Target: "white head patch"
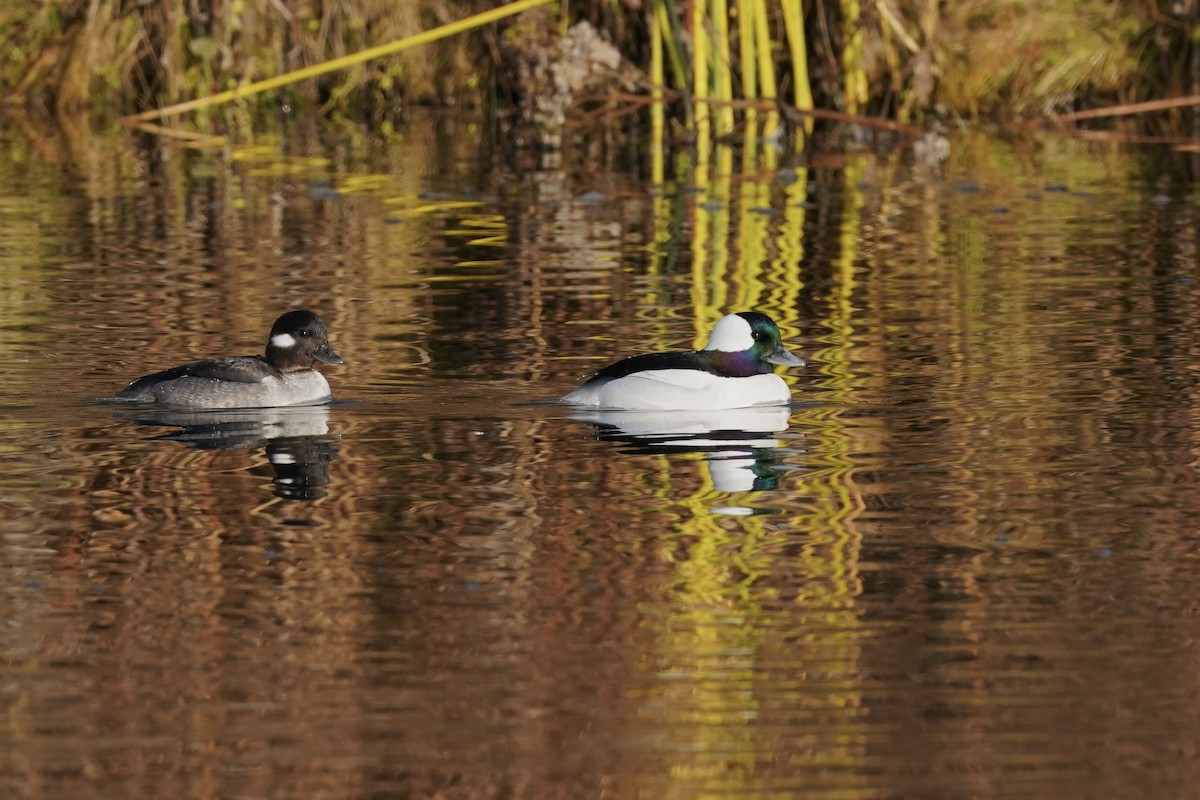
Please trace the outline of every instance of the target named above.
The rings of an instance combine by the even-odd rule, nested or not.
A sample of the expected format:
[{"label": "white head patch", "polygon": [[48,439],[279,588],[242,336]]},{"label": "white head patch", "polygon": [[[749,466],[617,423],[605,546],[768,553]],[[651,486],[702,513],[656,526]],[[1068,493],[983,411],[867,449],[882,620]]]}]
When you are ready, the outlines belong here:
[{"label": "white head patch", "polygon": [[704,350],[716,350],[726,352],[739,352],[748,350],[754,346],[754,341],[750,324],[742,317],[737,314],[730,314],[718,321],[714,327]]},{"label": "white head patch", "polygon": [[282,349],[288,349],[294,347],[298,341],[290,334],[286,333],[281,333],[271,337],[270,341],[273,346]]}]

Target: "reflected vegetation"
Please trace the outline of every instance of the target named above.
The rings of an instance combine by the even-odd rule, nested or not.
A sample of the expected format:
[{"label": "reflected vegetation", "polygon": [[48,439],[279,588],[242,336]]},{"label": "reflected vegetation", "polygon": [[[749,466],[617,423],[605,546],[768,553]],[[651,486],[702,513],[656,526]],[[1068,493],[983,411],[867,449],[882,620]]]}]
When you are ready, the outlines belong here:
[{"label": "reflected vegetation", "polygon": [[[1178,747],[1200,731],[1195,673],[1197,458],[1195,367],[1200,344],[1192,157],[1055,140],[954,136],[949,161],[931,168],[885,142],[792,154],[756,137],[638,161],[613,142],[582,142],[578,160],[504,150],[471,122],[416,115],[393,137],[286,121],[277,132],[234,131],[221,149],[77,131],[67,138],[8,130],[0,193],[0,346],[11,360],[0,402],[0,607],[7,715],[0,778],[17,796],[154,796],[957,797],[1180,796],[1200,778]],[[559,396],[615,353],[695,348],[728,309],[768,312],[810,363],[785,374],[798,404],[734,419],[592,415],[528,402]],[[349,364],[329,376],[339,404],[298,414],[112,417],[112,408],[83,404],[140,372],[149,354],[237,352],[283,309],[305,306],[327,319]]]}]

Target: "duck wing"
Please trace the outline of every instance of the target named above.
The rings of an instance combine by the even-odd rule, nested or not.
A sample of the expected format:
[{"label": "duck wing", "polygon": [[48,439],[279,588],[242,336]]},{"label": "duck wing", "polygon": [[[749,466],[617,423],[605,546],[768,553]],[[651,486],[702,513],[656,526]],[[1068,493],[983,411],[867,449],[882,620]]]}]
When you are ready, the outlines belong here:
[{"label": "duck wing", "polygon": [[188,377],[238,383],[260,383],[267,375],[278,374],[278,371],[259,356],[213,358],[181,365],[142,377],[134,381],[123,391],[129,392],[168,381]]},{"label": "duck wing", "polygon": [[697,370],[707,374],[708,370],[707,360],[695,351],[680,351],[676,352],[653,353],[634,356],[623,359],[598,371],[588,380],[605,382],[644,372],[648,377],[659,371]]}]

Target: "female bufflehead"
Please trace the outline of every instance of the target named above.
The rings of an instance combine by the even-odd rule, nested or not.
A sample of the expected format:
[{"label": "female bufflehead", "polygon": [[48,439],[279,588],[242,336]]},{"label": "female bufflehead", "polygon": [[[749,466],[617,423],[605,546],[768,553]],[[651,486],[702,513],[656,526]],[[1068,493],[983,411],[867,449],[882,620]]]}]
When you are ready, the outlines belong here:
[{"label": "female bufflehead", "polygon": [[646,354],[626,358],[601,370],[561,400],[572,404],[622,410],[714,410],[785,404],[790,401],[790,389],[773,371],[772,365],[802,366],[805,362],[785,349],[776,323],[767,315],[757,312],[739,312],[723,317],[714,327],[704,350]]},{"label": "female bufflehead", "polygon": [[305,309],[286,312],[276,320],[269,335],[265,356],[222,357],[189,363],[139,378],[116,395],[120,399],[202,409],[249,408],[323,404],[331,400],[330,387],[324,376],[312,368],[316,363],[341,364],[346,363],[329,345],[326,326],[316,314]]}]

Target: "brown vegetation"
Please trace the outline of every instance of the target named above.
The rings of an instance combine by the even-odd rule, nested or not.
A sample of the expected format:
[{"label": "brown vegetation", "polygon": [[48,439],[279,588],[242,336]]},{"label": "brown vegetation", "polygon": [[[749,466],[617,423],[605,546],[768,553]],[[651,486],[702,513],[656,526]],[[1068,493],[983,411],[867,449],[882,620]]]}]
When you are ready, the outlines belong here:
[{"label": "brown vegetation", "polygon": [[[928,0],[708,0],[690,3],[631,0],[620,4],[593,0],[567,5],[567,11],[527,15],[290,86],[287,100],[354,117],[377,115],[407,103],[491,106],[529,98],[539,88],[522,83],[517,62],[504,58],[505,42],[545,42],[548,53],[567,28],[584,21],[622,54],[624,83],[632,70],[639,75],[639,106],[657,98],[699,101],[669,105],[669,112],[688,122],[712,116],[718,134],[728,133],[737,118],[736,103],[773,102],[920,123],[932,116],[1013,118],[1200,93],[1200,55],[1191,35],[1200,17],[1196,0],[1170,4],[1114,4],[1105,0],[1038,2],[1031,0],[973,0],[945,5]],[[379,0],[249,0],[208,4],[185,0],[155,0],[137,4],[117,0],[15,0],[0,11],[0,94],[8,103],[47,111],[89,108],[109,114],[123,114],[208,95],[391,42],[499,5],[487,0],[428,0],[400,3]],[[1159,112],[1152,125],[1159,132],[1190,133],[1194,123],[1190,106]]]}]

